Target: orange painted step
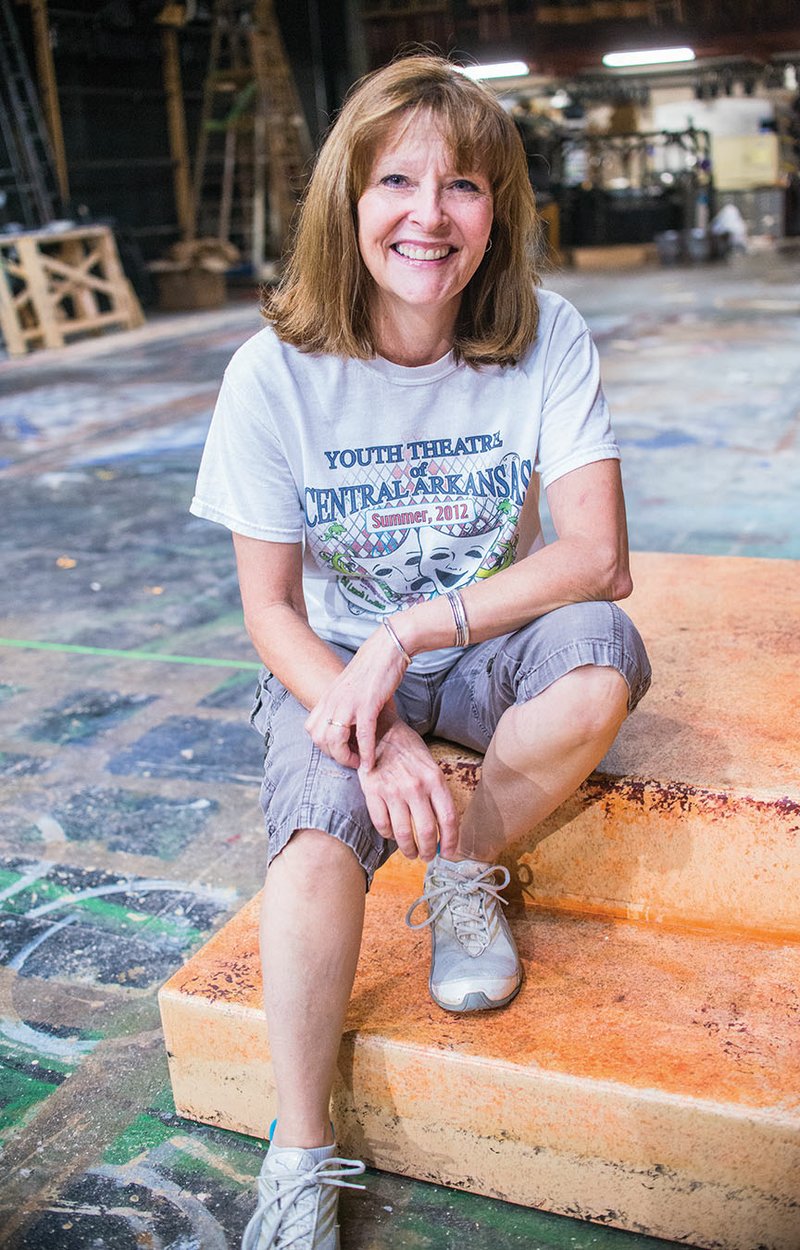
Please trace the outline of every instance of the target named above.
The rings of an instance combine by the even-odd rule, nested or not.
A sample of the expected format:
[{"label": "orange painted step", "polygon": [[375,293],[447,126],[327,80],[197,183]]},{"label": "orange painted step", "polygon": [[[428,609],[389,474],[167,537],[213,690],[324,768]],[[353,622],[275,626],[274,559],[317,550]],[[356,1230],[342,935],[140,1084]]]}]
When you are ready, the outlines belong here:
[{"label": "orange painted step", "polygon": [[[652,690],[623,728],[611,752],[580,791],[505,860],[524,900],[535,905],[778,939],[800,940],[800,747],[800,562],[640,553],[632,557],[635,591],[625,605],[646,640],[654,671]],[[448,744],[434,747],[459,802],[464,805],[479,776],[480,756]],[[422,867],[395,855],[381,872],[382,880],[401,885],[411,899],[419,890]]]},{"label": "orange painted step", "polygon": [[[341,1051],[333,1108],[341,1149],[379,1168],[715,1250],[797,1250],[800,1245],[800,1039],[797,988],[800,984],[800,946],[674,932],[639,924],[514,906],[511,916],[527,978],[517,1001],[503,1011],[460,1018],[433,1006],[427,994],[428,939],[403,927],[406,896],[386,887],[369,895],[365,941]],[[176,1107],[188,1117],[262,1137],[276,1109],[261,996],[255,898],[170,980],[160,995]]]}]

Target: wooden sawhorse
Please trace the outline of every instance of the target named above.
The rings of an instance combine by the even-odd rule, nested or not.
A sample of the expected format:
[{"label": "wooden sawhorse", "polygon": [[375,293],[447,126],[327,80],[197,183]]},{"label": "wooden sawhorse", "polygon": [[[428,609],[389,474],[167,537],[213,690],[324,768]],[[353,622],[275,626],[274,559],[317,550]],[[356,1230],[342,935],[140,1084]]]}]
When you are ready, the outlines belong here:
[{"label": "wooden sawhorse", "polygon": [[111,327],[130,329],[142,324],[144,319],[139,302],[122,268],[112,232],[107,226],[91,226],[58,232],[32,231],[0,236],[0,326],[10,355],[21,355],[36,347],[62,347],[73,334],[99,332]]}]

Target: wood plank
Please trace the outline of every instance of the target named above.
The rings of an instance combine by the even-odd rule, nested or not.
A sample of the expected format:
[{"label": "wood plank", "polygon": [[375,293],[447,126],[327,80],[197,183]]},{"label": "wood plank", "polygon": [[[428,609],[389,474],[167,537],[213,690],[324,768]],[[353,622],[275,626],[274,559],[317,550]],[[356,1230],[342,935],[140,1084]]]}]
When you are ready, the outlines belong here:
[{"label": "wood plank", "polygon": [[40,328],[45,347],[59,347],[63,345],[64,340],[54,314],[54,306],[46,275],[41,265],[41,254],[34,238],[19,236],[17,246],[34,313]]},{"label": "wood plank", "polygon": [[[8,266],[0,262],[0,325],[9,355],[18,355],[25,354],[27,347],[26,339],[22,331],[18,313],[18,304],[19,296],[14,296],[7,274]],[[23,291],[19,294],[27,300],[27,293]]]}]

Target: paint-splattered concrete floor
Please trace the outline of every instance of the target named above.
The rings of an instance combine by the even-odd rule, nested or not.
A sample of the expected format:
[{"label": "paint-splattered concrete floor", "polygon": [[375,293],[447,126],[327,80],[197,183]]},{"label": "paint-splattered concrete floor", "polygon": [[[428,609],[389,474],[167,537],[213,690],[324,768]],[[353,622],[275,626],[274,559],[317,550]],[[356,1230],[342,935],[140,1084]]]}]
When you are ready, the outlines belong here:
[{"label": "paint-splattered concrete floor", "polygon": [[[245,724],[257,664],[244,635],[228,535],[186,512],[218,381],[231,352],[259,325],[254,300],[240,299],[219,313],[152,319],[143,329],[13,361],[0,359],[0,444],[3,643],[0,647],[0,1128],[0,1245],[31,1250],[154,1247],[205,1250],[236,1246],[251,1209],[263,1144],[178,1119],[172,1105],[155,993],[169,972],[260,885],[264,851],[257,802],[260,744]],[[547,282],[577,303],[596,333],[623,453],[634,548],[800,558],[797,484],[800,480],[800,256],[786,253],[747,257],[724,269],[649,270],[627,275],[554,275]],[[425,1250],[466,1245],[495,1250],[653,1250],[664,1243],[372,1172],[366,1193],[342,1198],[343,1244],[351,1250]]]}]

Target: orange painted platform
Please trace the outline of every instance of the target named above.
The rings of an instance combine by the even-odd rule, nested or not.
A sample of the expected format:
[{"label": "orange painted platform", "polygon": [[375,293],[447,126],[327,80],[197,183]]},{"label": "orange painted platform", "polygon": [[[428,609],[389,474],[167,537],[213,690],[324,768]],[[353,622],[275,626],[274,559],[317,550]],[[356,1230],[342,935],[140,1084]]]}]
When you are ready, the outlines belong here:
[{"label": "orange painted platform", "polygon": [[[654,672],[653,686],[638,710],[623,727],[614,747],[588,782],[506,860],[523,898],[534,905],[748,935],[800,941],[800,746],[800,562],[637,553],[632,557],[635,591],[625,605],[646,641]],[[480,756],[449,745],[438,753],[459,801],[464,804],[479,775]],[[381,872],[411,893],[419,888],[422,867],[395,855]]]},{"label": "orange painted platform", "polygon": [[[507,860],[513,873],[510,914],[527,977],[519,998],[500,1014],[455,1018],[434,1007],[426,993],[428,937],[405,930],[402,916],[418,885],[420,867],[395,857],[379,875],[368,901],[367,930],[340,1059],[334,1110],[341,1147],[384,1169],[716,1250],[800,1250],[800,774],[799,755],[800,566],[792,562],[653,555],[635,558],[636,593],[627,606],[648,643],[655,675],[653,688],[594,777],[548,821],[546,840],[528,839]],[[161,989],[161,1005],[176,1104],[183,1115],[263,1136],[274,1106],[257,952],[257,900],[253,900]],[[462,803],[474,783],[479,760],[447,748],[441,761]]]},{"label": "orange painted platform", "polygon": [[[797,1008],[800,947],[665,932],[654,927],[518,908],[511,917],[526,972],[519,999],[499,1015],[453,1017],[433,1006],[427,994],[427,936],[413,935],[403,926],[406,897],[387,889],[370,895],[366,938],[340,1056],[333,1111],[342,1150],[383,1169],[687,1243],[730,1250],[798,1250],[800,1186],[800,1045]],[[262,1137],[275,1111],[257,945],[258,900],[254,900],[162,989],[161,1004],[176,1106],[186,1116]]]}]

